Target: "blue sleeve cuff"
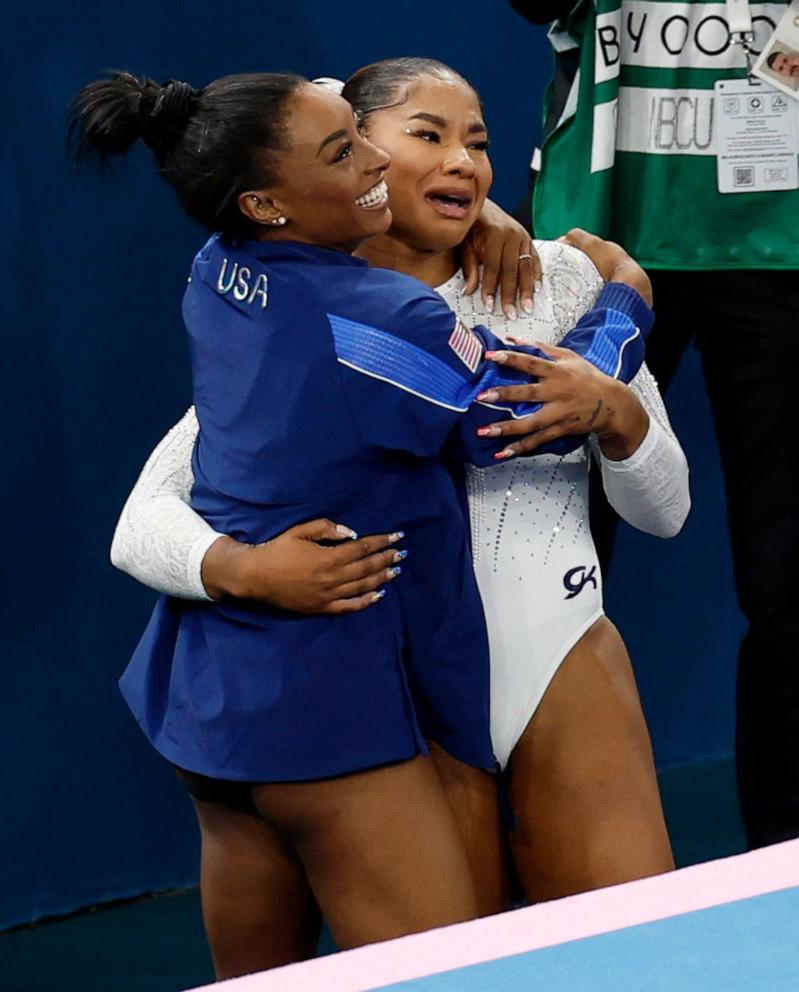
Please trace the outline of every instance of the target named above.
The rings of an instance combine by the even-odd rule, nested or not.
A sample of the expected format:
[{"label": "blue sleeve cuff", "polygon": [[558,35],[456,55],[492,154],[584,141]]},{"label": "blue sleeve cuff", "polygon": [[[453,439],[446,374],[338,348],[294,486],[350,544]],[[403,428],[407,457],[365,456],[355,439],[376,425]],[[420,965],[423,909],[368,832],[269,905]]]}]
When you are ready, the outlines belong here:
[{"label": "blue sleeve cuff", "polygon": [[594,305],[594,309],[606,308],[615,310],[627,315],[640,330],[644,338],[648,335],[654,321],[654,312],[646,303],[638,292],[626,284],[612,282],[606,284]]}]

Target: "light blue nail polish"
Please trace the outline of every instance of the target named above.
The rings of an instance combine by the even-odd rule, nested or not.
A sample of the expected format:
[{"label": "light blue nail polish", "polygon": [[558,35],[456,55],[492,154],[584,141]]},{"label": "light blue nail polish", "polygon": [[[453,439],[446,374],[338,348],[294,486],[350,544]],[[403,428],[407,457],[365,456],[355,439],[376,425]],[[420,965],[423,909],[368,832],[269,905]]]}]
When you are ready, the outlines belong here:
[{"label": "light blue nail polish", "polygon": [[403,550],[395,553],[393,560],[397,562],[404,560],[408,554],[408,550]]},{"label": "light blue nail polish", "polygon": [[402,570],[400,566],[396,566],[389,569],[389,575],[396,576],[400,574]]},{"label": "light blue nail polish", "polygon": [[381,589],[373,594],[373,602],[381,599],[386,595],[386,589]]}]

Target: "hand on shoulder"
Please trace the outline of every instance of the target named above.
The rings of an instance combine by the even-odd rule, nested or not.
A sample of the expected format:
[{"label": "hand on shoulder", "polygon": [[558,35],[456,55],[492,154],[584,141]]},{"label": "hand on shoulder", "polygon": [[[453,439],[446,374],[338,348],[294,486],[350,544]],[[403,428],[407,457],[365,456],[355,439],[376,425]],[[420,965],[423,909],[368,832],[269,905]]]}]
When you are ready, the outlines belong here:
[{"label": "hand on shoulder", "polygon": [[651,308],[653,304],[652,288],[649,278],[644,270],[620,245],[603,239],[579,228],[573,228],[557,241],[571,245],[583,252],[592,262],[605,282],[616,282],[625,284],[636,290]]}]

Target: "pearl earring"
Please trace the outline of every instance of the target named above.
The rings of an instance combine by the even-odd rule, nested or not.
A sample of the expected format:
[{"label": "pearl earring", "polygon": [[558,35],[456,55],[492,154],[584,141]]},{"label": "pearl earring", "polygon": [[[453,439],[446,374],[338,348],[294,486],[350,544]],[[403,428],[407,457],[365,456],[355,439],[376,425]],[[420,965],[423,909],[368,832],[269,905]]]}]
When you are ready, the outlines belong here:
[{"label": "pearl earring", "polygon": [[287,217],[281,215],[276,218],[273,218],[270,222],[271,224],[281,226],[285,225],[287,222]]}]

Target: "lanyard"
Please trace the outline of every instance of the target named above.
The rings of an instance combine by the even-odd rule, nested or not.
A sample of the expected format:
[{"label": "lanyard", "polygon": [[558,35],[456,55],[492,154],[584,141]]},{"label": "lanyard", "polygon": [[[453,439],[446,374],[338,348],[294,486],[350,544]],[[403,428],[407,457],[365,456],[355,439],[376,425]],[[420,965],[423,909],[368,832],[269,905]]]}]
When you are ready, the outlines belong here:
[{"label": "lanyard", "polygon": [[754,39],[754,33],[752,27],[752,19],[749,0],[726,0],[726,13],[728,25],[733,44],[740,45],[746,59],[747,71],[751,76],[754,55],[751,45]]}]

